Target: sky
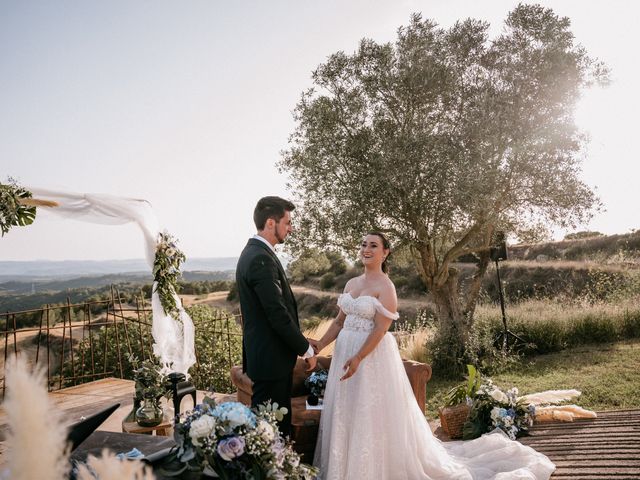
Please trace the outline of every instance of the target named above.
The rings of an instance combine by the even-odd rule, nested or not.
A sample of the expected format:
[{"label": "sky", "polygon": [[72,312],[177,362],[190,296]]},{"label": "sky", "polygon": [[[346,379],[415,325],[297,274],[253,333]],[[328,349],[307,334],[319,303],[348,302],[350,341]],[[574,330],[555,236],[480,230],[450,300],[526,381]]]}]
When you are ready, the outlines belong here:
[{"label": "sky", "polygon": [[[311,72],[335,51],[353,52],[363,36],[381,42],[394,41],[398,27],[407,24],[414,11],[446,27],[467,16],[490,21],[494,35],[500,32],[505,16],[519,2],[504,0],[321,0],[256,1],[90,0],[60,1],[0,0],[0,178],[15,177],[22,185],[83,193],[102,193],[150,200],[162,226],[175,235],[188,258],[237,256],[255,230],[251,219],[256,200],[265,195],[289,196],[286,176],[275,167],[295,126],[292,111],[302,92],[311,86]],[[637,134],[640,94],[637,84],[640,61],[640,1],[555,0],[538,2],[571,19],[573,33],[591,55],[605,61],[612,71],[612,85],[585,92],[576,111],[576,121],[592,138],[583,163],[582,179],[596,190],[606,209],[580,228],[614,234],[637,228],[637,188],[640,166],[633,144]],[[0,260],[93,260],[143,258],[143,238],[134,225],[106,226],[81,223],[40,211],[33,226],[13,229],[0,240]],[[556,229],[554,235],[560,239],[566,232]]]}]

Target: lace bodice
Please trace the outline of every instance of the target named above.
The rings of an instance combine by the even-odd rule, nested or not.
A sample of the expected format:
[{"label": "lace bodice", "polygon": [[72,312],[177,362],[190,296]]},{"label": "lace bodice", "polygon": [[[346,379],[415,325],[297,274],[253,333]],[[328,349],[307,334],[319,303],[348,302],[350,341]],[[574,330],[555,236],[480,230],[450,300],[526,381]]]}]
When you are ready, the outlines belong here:
[{"label": "lace bodice", "polygon": [[377,311],[384,316],[395,320],[399,317],[398,313],[391,313],[384,307],[378,299],[372,296],[364,295],[353,298],[350,293],[340,294],[338,301],[338,305],[346,315],[346,317],[343,328],[345,330],[364,332],[368,332],[372,330],[374,326],[374,318]]}]

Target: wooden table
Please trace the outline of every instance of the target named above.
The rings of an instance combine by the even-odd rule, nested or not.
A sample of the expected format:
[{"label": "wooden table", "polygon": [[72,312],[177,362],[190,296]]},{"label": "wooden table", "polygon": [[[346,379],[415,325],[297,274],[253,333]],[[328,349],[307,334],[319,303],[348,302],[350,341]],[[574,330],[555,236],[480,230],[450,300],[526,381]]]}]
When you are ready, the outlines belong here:
[{"label": "wooden table", "polygon": [[138,425],[136,421],[122,421],[122,433],[149,434],[153,435],[154,432],[158,436],[170,436],[172,433],[173,422],[165,416],[160,424],[155,426],[149,427],[145,427]]}]

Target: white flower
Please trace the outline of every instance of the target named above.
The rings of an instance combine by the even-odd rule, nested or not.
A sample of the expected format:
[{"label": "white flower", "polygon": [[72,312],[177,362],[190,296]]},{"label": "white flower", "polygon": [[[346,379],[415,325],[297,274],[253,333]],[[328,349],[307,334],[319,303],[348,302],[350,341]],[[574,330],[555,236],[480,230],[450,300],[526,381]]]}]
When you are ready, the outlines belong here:
[{"label": "white flower", "polygon": [[275,432],[273,426],[264,420],[260,420],[257,425],[256,429],[259,435],[263,438],[268,441],[272,441],[275,437]]},{"label": "white flower", "polygon": [[234,428],[238,426],[250,424],[250,419],[246,412],[240,409],[233,409],[226,413],[226,418],[231,428]]},{"label": "white flower", "polygon": [[490,393],[490,395],[495,401],[503,403],[506,403],[508,400],[507,396],[499,389],[498,388],[494,388]]},{"label": "white flower", "polygon": [[204,415],[199,418],[193,421],[190,426],[189,431],[189,435],[194,446],[201,446],[200,440],[209,436],[214,429],[216,425],[215,419],[211,416],[207,415]]}]

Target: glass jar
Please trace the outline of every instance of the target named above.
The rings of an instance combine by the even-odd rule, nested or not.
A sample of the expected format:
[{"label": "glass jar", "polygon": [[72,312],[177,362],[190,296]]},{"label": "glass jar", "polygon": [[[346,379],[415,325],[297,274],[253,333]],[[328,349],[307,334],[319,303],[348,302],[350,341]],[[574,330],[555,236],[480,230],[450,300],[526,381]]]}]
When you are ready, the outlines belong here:
[{"label": "glass jar", "polygon": [[159,425],[163,420],[163,411],[156,399],[152,398],[144,398],[140,407],[135,411],[135,416],[137,424],[142,427],[151,427]]}]

